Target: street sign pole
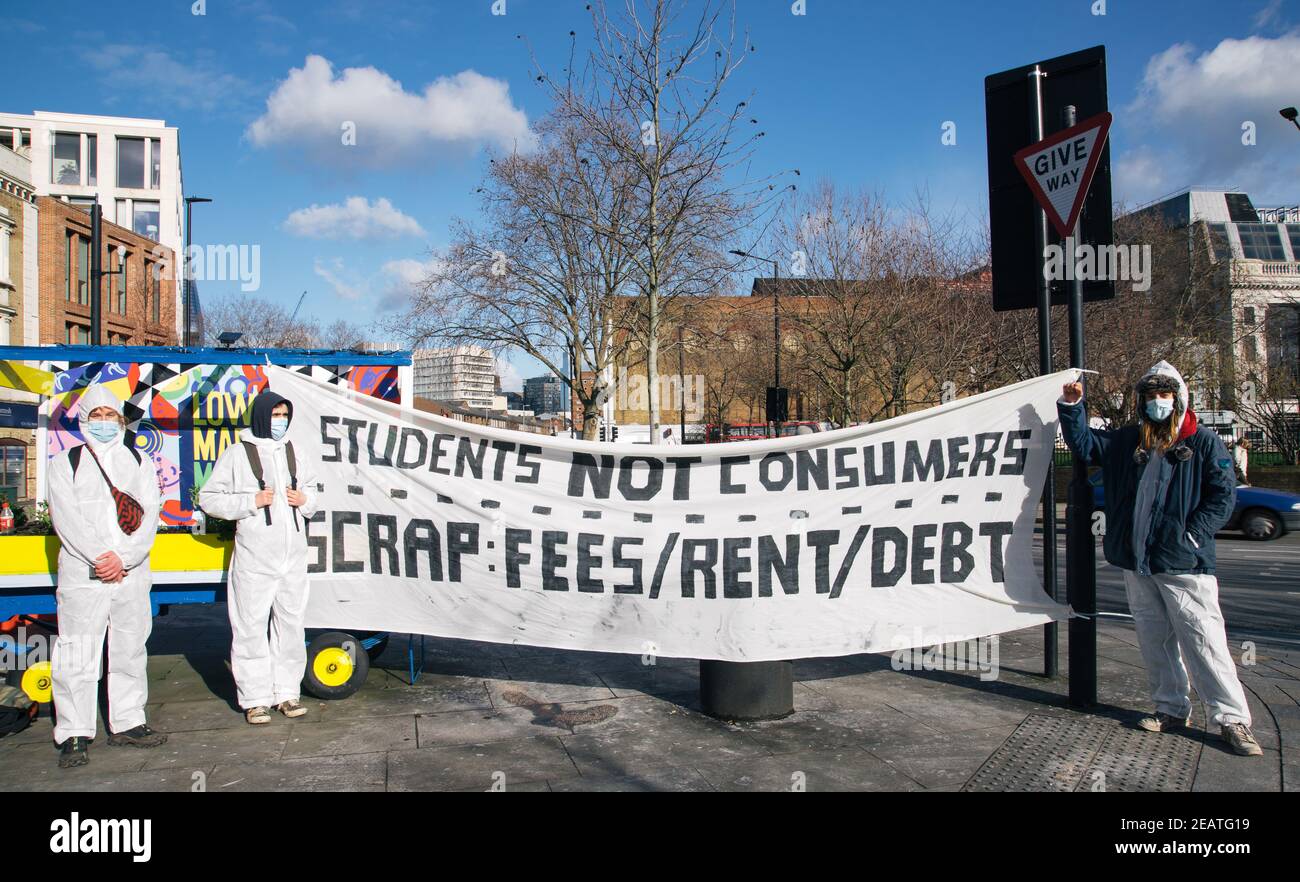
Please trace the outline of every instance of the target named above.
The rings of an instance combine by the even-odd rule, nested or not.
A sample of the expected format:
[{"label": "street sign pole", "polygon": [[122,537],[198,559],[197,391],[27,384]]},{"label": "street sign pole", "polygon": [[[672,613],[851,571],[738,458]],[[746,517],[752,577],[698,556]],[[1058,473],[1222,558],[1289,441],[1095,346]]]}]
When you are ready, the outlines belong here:
[{"label": "street sign pole", "polygon": [[[1069,701],[1074,707],[1095,706],[1097,695],[1096,644],[1096,578],[1095,541],[1091,531],[1092,509],[1092,490],[1088,480],[1087,463],[1076,453],[1073,457],[1073,473],[1067,496],[1067,544],[1066,579],[1067,601],[1078,615],[1069,620]],[[1070,286],[1069,311],[1070,366],[1081,369],[1085,367],[1083,314],[1083,281],[1077,272],[1072,272],[1073,280]],[[1077,266],[1076,250],[1082,240],[1082,213],[1075,224],[1066,260]],[[1075,105],[1067,105],[1063,112],[1063,125],[1067,130],[1077,124]]]},{"label": "street sign pole", "polygon": [[[1038,207],[1034,229],[1038,265],[1037,292],[1038,296],[1037,309],[1040,365],[1040,374],[1047,375],[1053,372],[1053,361],[1051,327],[1051,297],[1050,284],[1043,271],[1048,234],[1048,222],[1045,209]],[[1043,522],[1043,570],[1044,590],[1053,600],[1057,599],[1056,496],[1055,491],[1055,438],[1042,494]],[[1036,65],[1028,74],[1030,81],[1029,95],[1031,128],[1035,143],[1043,141],[1045,136],[1043,118],[1042,79],[1047,75]],[[1058,625],[1053,622],[1044,625],[1044,675],[1052,679],[1058,675]]]}]

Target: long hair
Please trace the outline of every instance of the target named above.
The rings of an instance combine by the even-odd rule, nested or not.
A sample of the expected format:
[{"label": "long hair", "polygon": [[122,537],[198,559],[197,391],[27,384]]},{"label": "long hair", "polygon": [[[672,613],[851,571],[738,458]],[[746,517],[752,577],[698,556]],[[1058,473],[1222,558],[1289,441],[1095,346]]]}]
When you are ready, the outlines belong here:
[{"label": "long hair", "polygon": [[1168,419],[1160,423],[1155,423],[1144,414],[1139,417],[1139,444],[1142,449],[1161,454],[1176,443],[1181,425],[1183,413],[1175,409]]}]

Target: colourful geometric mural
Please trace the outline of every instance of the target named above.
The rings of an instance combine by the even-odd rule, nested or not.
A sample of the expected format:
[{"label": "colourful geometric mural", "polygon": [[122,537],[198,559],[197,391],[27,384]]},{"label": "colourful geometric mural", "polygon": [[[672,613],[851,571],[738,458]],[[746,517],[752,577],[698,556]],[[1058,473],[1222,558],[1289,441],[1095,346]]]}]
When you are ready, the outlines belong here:
[{"label": "colourful geometric mural", "polygon": [[[185,526],[193,523],[192,493],[203,484],[220,454],[238,439],[238,431],[249,424],[252,399],[268,386],[263,366],[105,362],[51,362],[48,367],[54,374],[53,389],[44,406],[48,417],[47,450],[49,457],[85,442],[78,429],[79,403],[83,389],[94,383],[106,383],[123,400],[127,426],[126,441],[155,463],[163,502],[161,520],[164,525]],[[400,404],[397,365],[307,365],[290,369],[336,385],[340,383],[365,394]]]}]

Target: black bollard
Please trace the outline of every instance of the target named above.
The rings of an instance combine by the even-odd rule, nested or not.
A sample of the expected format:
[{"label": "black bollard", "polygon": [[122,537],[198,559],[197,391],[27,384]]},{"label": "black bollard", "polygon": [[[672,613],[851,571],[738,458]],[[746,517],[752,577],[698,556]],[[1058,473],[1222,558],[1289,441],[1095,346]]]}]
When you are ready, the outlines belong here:
[{"label": "black bollard", "polygon": [[700,696],[703,712],[718,719],[748,721],[778,719],[793,713],[793,665],[791,661],[747,662],[741,663],[710,660],[700,660]]}]

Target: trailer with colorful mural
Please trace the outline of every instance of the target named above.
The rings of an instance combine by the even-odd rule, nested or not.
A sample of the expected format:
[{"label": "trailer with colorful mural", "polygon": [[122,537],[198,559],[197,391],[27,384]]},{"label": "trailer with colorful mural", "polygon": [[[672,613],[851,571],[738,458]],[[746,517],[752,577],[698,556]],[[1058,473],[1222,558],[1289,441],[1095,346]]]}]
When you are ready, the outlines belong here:
[{"label": "trailer with colorful mural", "polygon": [[[230,542],[204,533],[205,521],[193,502],[219,456],[250,422],[252,400],[267,387],[265,365],[275,364],[397,404],[413,400],[409,351],[366,352],[331,350],[54,346],[50,347],[0,347],[0,385],[42,395],[35,433],[38,501],[46,498],[46,465],[53,456],[85,442],[78,426],[80,396],[91,384],[106,384],[125,402],[126,442],[155,463],[162,500],[158,541],[151,556],[155,577],[151,600],[156,615],[173,605],[224,601]],[[0,623],[40,626],[38,617],[53,614],[58,539],[52,536],[0,536]],[[313,638],[304,685],[320,697],[338,698],[352,693],[365,679],[369,655],[383,648],[387,634],[329,632]],[[49,681],[25,669],[24,685]]]}]

